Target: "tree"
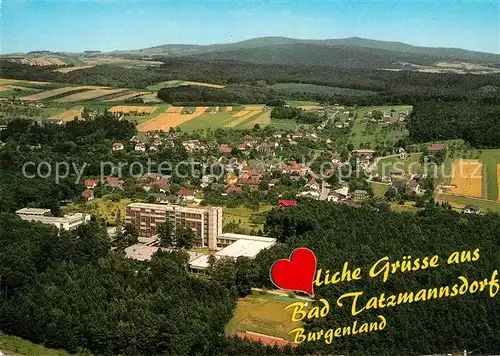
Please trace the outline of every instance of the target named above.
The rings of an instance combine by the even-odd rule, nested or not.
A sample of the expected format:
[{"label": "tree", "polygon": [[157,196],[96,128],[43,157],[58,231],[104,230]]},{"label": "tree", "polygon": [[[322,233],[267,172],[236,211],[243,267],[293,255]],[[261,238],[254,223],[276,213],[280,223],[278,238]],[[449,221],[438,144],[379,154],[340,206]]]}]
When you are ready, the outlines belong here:
[{"label": "tree", "polygon": [[174,244],[173,236],[174,234],[174,229],[172,223],[169,221],[165,221],[167,222],[158,225],[157,227],[157,231],[159,235],[160,241],[160,246],[163,247],[172,247]]},{"label": "tree", "polygon": [[177,226],[175,233],[175,240],[176,246],[180,248],[189,249],[193,247],[195,238],[195,235],[192,229],[182,226]]}]

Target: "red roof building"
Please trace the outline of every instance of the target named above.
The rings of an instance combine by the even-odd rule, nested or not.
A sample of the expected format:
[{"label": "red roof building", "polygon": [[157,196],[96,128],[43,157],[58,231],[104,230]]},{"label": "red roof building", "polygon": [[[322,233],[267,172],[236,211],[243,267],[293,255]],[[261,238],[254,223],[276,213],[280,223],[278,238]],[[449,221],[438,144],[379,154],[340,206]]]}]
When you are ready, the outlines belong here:
[{"label": "red roof building", "polygon": [[88,201],[93,200],[94,198],[94,192],[92,190],[88,190],[88,189],[81,193],[81,196],[87,200]]},{"label": "red roof building", "polygon": [[293,207],[297,206],[297,201],[295,200],[279,200],[278,203],[278,207]]},{"label": "red roof building", "polygon": [[232,152],[232,148],[227,144],[221,144],[219,147],[219,152],[223,153],[227,153],[227,154]]},{"label": "red roof building", "polygon": [[242,188],[238,186],[230,186],[226,188],[225,192],[228,194],[229,194],[233,192],[242,192]]},{"label": "red roof building", "polygon": [[97,183],[97,181],[93,180],[88,179],[90,180],[86,180],[85,179],[84,184],[87,189],[92,189],[96,187]]}]

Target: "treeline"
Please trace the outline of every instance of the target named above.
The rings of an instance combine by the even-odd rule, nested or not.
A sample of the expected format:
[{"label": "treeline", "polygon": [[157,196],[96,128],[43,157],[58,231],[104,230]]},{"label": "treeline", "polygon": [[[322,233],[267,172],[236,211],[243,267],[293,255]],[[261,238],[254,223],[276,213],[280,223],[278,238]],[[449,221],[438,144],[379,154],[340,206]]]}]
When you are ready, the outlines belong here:
[{"label": "treeline", "polygon": [[0,77],[24,80],[45,81],[87,85],[99,85],[116,87],[143,88],[159,82],[174,79],[166,73],[157,73],[154,68],[141,69],[127,68],[114,65],[100,65],[90,68],[72,71],[67,73],[60,73],[53,70],[58,67],[48,66],[33,66],[2,60],[0,63]]},{"label": "treeline", "polygon": [[406,125],[409,130],[409,138],[415,142],[424,142],[454,139],[463,139],[469,142],[473,147],[482,148],[496,148],[500,147],[500,128],[500,105],[496,105],[468,102],[441,102],[435,101],[415,105]]},{"label": "treeline", "polygon": [[[270,86],[277,83],[306,83],[333,87],[372,91],[366,95],[344,93],[340,94],[330,94],[323,91],[297,90],[281,90],[274,94],[288,99],[320,101],[326,103],[350,105],[414,104],[431,100],[450,101],[470,100],[500,104],[500,74],[478,75],[445,73],[441,74],[410,71],[392,71],[369,69],[349,69],[320,65],[308,65],[260,64],[228,60],[164,59],[164,64],[158,68],[135,69],[111,65],[101,65],[91,68],[65,73],[54,72],[51,68],[32,66],[3,61],[0,67],[0,76],[8,78],[60,82],[87,85],[104,85],[137,88],[142,88],[158,82],[175,79],[206,82],[226,85],[233,84],[241,84],[256,87],[252,89],[247,88],[228,93],[223,90],[200,89],[197,93],[192,89],[185,91],[174,90],[176,98],[171,93],[163,92],[168,102],[184,102],[201,103],[205,102],[244,103],[252,98],[264,103],[269,96]],[[227,100],[228,96],[239,100]]]},{"label": "treeline", "polygon": [[320,116],[317,112],[309,111],[305,111],[301,109],[287,106],[278,106],[273,108],[270,114],[271,119],[286,120],[293,120],[300,124],[315,124],[320,122],[326,120],[326,118]]},{"label": "treeline", "polygon": [[266,102],[274,98],[276,94],[273,90],[265,86],[236,85],[232,85],[222,88],[215,88],[200,86],[193,86],[189,85],[162,89],[158,92],[157,97],[168,103],[190,103],[194,105],[193,103],[209,104],[215,104],[226,105],[226,103],[236,103],[245,104]]},{"label": "treeline", "polygon": [[[269,277],[269,269],[276,260],[288,257],[296,247],[307,247],[315,252],[318,262],[317,269],[330,270],[330,276],[336,271],[341,271],[344,262],[348,262],[351,269],[358,267],[362,269],[361,280],[315,287],[315,299],[324,298],[330,302],[330,312],[325,318],[315,319],[306,322],[306,331],[316,331],[350,325],[357,319],[358,323],[377,320],[377,315],[385,315],[388,327],[382,331],[336,339],[329,345],[321,341],[304,342],[299,349],[302,354],[439,354],[450,353],[460,350],[479,350],[485,354],[497,354],[500,350],[500,305],[496,299],[489,296],[487,290],[479,294],[470,294],[379,309],[366,310],[356,317],[351,316],[351,298],[344,299],[344,308],[336,307],[336,300],[345,293],[360,291],[364,293],[358,303],[358,310],[362,308],[370,298],[385,293],[385,297],[402,292],[416,292],[423,289],[452,285],[459,282],[458,277],[463,275],[470,281],[492,278],[492,273],[500,264],[498,245],[500,238],[500,217],[497,213],[484,216],[468,216],[440,208],[429,208],[416,215],[391,212],[387,205],[366,206],[356,209],[330,203],[304,200],[297,207],[273,210],[267,215],[265,230],[269,235],[277,238],[281,244],[259,254],[254,262],[259,274],[257,285],[272,287]],[[391,263],[408,255],[413,259],[439,255],[439,264],[437,268],[404,273],[390,274],[386,283],[379,278],[369,278],[367,274],[371,266],[384,256],[388,256]],[[479,261],[448,265],[446,259],[454,251],[472,251],[479,249]]]}]

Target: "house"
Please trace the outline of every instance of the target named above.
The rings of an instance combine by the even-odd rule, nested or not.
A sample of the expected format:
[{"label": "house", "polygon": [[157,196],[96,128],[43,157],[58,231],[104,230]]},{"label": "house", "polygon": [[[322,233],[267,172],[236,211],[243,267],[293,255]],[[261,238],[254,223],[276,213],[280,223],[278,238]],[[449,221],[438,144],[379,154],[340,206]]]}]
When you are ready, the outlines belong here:
[{"label": "house", "polygon": [[221,194],[223,195],[227,195],[234,192],[235,193],[237,193],[242,192],[242,188],[238,186],[230,186],[226,188],[224,193]]},{"label": "house", "polygon": [[97,185],[97,181],[88,179],[84,181],[84,184],[87,189],[92,189],[96,187]]},{"label": "house", "polygon": [[368,159],[368,160],[372,158],[375,152],[374,150],[368,149],[360,149],[356,150],[353,150],[352,153],[361,158]]},{"label": "house", "polygon": [[181,199],[191,201],[195,200],[195,198],[196,190],[182,189],[180,189],[178,194]]},{"label": "house", "polygon": [[155,203],[162,204],[176,203],[178,199],[177,198],[175,195],[167,196],[166,194],[162,193],[152,193],[147,196],[152,197],[153,197],[155,201]]},{"label": "house", "polygon": [[225,154],[230,154],[232,152],[232,148],[227,144],[221,144],[219,147],[219,152]]},{"label": "house", "polygon": [[430,144],[428,147],[429,154],[430,153],[434,153],[436,152],[447,148],[446,144],[441,144],[438,143],[434,144]]},{"label": "house", "polygon": [[297,201],[295,200],[279,200],[278,203],[278,207],[283,208],[289,207],[293,207],[297,206]]},{"label": "house", "polygon": [[118,178],[114,177],[109,177],[105,179],[106,184],[114,188],[122,188],[124,181]]},{"label": "house", "polygon": [[405,148],[400,147],[398,151],[399,156],[400,160],[406,160],[408,158],[408,154],[407,153],[404,149]]},{"label": "house", "polygon": [[245,151],[247,146],[246,143],[241,143],[243,144],[238,145],[238,150],[241,151]]},{"label": "house", "polygon": [[140,142],[136,143],[135,147],[135,151],[140,151],[145,152],[146,150],[146,145],[144,143]]},{"label": "house", "polygon": [[316,199],[319,199],[320,195],[320,194],[319,190],[307,190],[309,191],[304,191],[297,194],[296,196],[299,197],[304,197]]},{"label": "house", "polygon": [[355,200],[363,200],[367,198],[368,196],[368,192],[365,190],[355,190],[352,194],[352,198]]},{"label": "house", "polygon": [[112,150],[115,151],[120,151],[124,149],[124,145],[121,143],[116,142],[112,144]]},{"label": "house", "polygon": [[272,187],[279,183],[279,180],[275,178],[271,179],[268,183],[269,187]]},{"label": "house", "polygon": [[88,201],[90,201],[94,199],[94,194],[93,190],[87,189],[88,190],[84,190],[81,194],[82,197]]},{"label": "house", "polygon": [[313,178],[304,186],[307,188],[314,190],[319,190],[320,188],[319,184],[318,184],[314,178]]},{"label": "house", "polygon": [[405,171],[406,170],[397,168],[392,170],[388,173],[392,176],[403,176],[405,173]]},{"label": "house", "polygon": [[480,212],[480,208],[478,206],[472,205],[466,205],[463,210],[463,213],[468,214],[479,214]]},{"label": "house", "polygon": [[414,192],[415,194],[419,194],[421,193],[420,186],[419,182],[416,180],[410,180],[407,185],[407,189],[411,192]]},{"label": "house", "polygon": [[281,166],[281,172],[284,174],[292,174],[296,173],[301,175],[305,175],[307,173],[308,169],[304,164],[301,164],[294,162],[290,164],[289,165],[285,164]]}]

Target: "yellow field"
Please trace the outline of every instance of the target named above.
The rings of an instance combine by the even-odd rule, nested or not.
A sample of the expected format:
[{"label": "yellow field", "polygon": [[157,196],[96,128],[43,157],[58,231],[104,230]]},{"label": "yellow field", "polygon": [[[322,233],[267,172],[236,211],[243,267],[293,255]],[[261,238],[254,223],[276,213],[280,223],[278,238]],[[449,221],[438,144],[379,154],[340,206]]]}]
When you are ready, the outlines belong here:
[{"label": "yellow field", "polygon": [[29,101],[33,101],[46,99],[57,95],[72,91],[84,88],[88,88],[85,86],[81,86],[83,87],[66,87],[55,89],[50,90],[24,97],[21,98],[21,100]]},{"label": "yellow field", "polygon": [[122,105],[124,106],[114,106],[107,110],[110,112],[115,112],[128,113],[132,112],[143,113],[147,113],[149,114],[155,111],[158,107],[154,106],[128,106]]},{"label": "yellow field", "polygon": [[[251,117],[256,115],[261,113],[259,112],[261,111],[252,111],[250,112],[246,112],[248,113],[244,116],[238,118],[238,119],[231,122],[224,126],[227,127],[234,127],[245,121]],[[234,114],[233,117],[235,117]]]},{"label": "yellow field", "polygon": [[223,85],[219,85],[206,83],[198,82],[196,82],[186,81],[182,83],[185,85],[189,85],[202,86],[214,88],[222,88],[226,87]]},{"label": "yellow field", "polygon": [[65,65],[65,62],[58,58],[54,57],[40,57],[38,58],[23,58],[18,60],[18,62],[25,64],[41,66],[56,65]]},{"label": "yellow field", "polygon": [[11,90],[11,88],[5,87],[0,87],[0,92],[3,91],[7,91]]},{"label": "yellow field", "polygon": [[234,118],[239,118],[244,116],[248,114],[249,113],[251,112],[249,111],[243,110],[245,111],[241,111],[231,116]]},{"label": "yellow field", "polygon": [[0,85],[2,85],[9,84],[14,82],[18,82],[19,80],[12,79],[8,79],[0,78]]},{"label": "yellow field", "polygon": [[182,112],[183,107],[182,107],[170,106],[172,107],[168,107],[165,112],[168,113],[178,113]]},{"label": "yellow field", "polygon": [[92,99],[107,95],[108,95],[120,92],[126,90],[124,89],[104,89],[100,88],[102,89],[97,89],[81,92],[66,96],[56,100],[54,101],[61,102],[72,102],[76,101]]},{"label": "yellow field", "polygon": [[497,199],[499,202],[500,200],[500,164],[497,164],[497,182],[499,189],[498,188],[499,195]]},{"label": "yellow field", "polygon": [[183,115],[179,112],[170,113],[167,112],[160,114],[151,119],[141,123],[138,127],[138,131],[143,132],[153,131],[157,130],[168,131],[171,127],[175,127],[194,118],[203,114],[203,112],[195,112],[189,115]]},{"label": "yellow field", "polygon": [[321,106],[316,106],[310,105],[312,106],[306,105],[302,106],[299,106],[297,107],[303,110],[313,110],[321,108],[319,107]]},{"label": "yellow field", "polygon": [[450,193],[460,195],[482,198],[482,164],[477,160],[455,160],[453,164],[453,175],[451,184],[456,186],[456,188],[451,189]]},{"label": "yellow field", "polygon": [[59,121],[72,121],[75,117],[80,117],[81,109],[83,108],[80,106],[76,106],[78,107],[74,107],[55,116],[50,118],[51,119]]},{"label": "yellow field", "polygon": [[246,106],[245,106],[244,110],[247,111],[262,111],[263,107],[263,105],[248,105]]},{"label": "yellow field", "polygon": [[117,101],[121,101],[129,99],[138,96],[136,97],[148,94],[151,94],[151,92],[132,92],[134,93],[130,93],[119,96],[110,99],[102,100],[105,102]]},{"label": "yellow field", "polygon": [[96,65],[84,65],[82,66],[75,66],[71,67],[61,68],[54,70],[57,72],[64,73],[68,73],[76,70],[85,69],[91,68],[95,66]]}]

